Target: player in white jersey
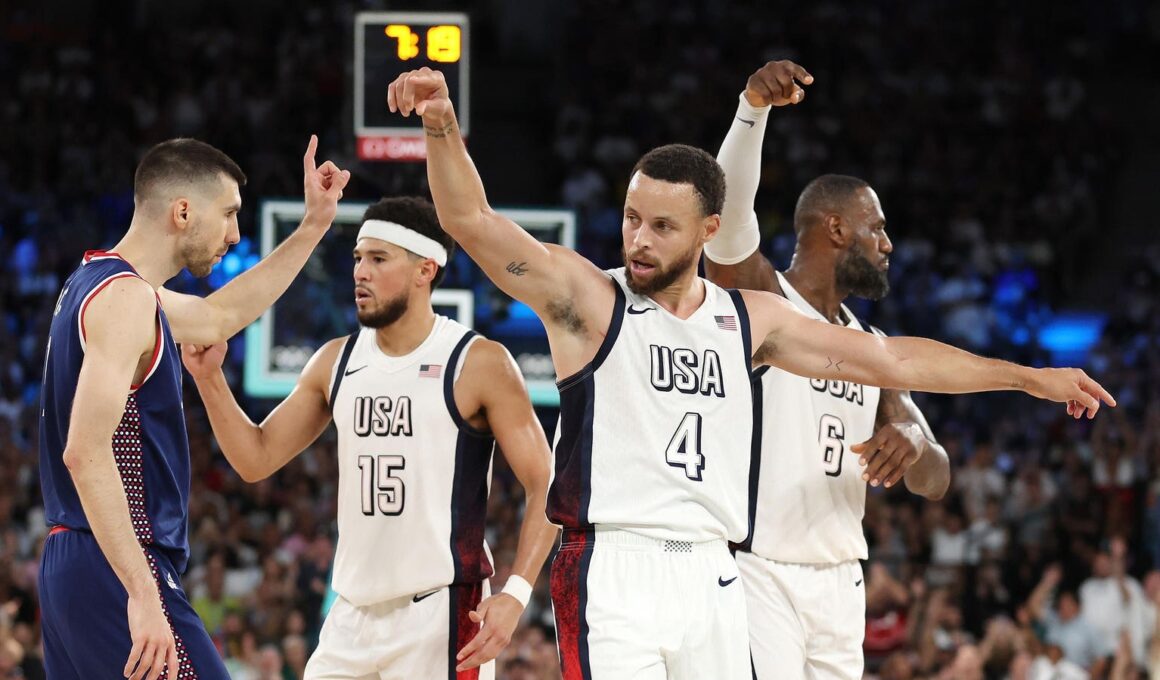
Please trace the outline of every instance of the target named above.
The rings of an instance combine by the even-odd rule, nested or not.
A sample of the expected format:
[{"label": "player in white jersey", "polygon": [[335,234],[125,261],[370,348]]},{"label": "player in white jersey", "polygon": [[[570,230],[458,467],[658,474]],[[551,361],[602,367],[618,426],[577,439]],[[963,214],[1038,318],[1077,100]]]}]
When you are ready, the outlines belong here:
[{"label": "player in white jersey", "polygon": [[403,74],[388,88],[388,106],[404,115],[420,114],[427,134],[428,178],[441,223],[504,291],[530,305],[545,323],[561,392],[561,420],[548,506],[550,517],[566,529],[552,569],[552,588],[563,673],[566,679],[750,678],[751,674],[744,602],[726,542],[747,538],[753,402],[749,386],[747,357],[812,377],[931,391],[961,392],[1018,388],[1068,404],[1069,414],[1092,413],[1111,396],[1079,370],[1034,370],[974,356],[940,343],[915,338],[883,338],[810,319],[781,298],[768,292],[725,291],[696,275],[702,247],[717,234],[725,191],[724,176],[712,156],[696,148],[673,144],[650,151],[636,164],[628,186],[622,231],[625,268],[605,273],[570,249],[541,243],[489,207],[481,181],[467,153],[442,74],[425,68]]},{"label": "player in white jersey", "polygon": [[[307,664],[306,677],[312,680],[450,678],[494,678],[494,657],[507,645],[557,533],[545,517],[545,499],[550,475],[548,446],[515,363],[502,346],[433,311],[430,291],[441,281],[455,242],[440,228],[434,208],[424,199],[391,197],[367,208],[354,251],[355,299],[361,331],[329,341],[311,358],[292,393],[259,425],[254,425],[238,406],[220,369],[225,347],[183,348],[185,363],[195,379],[223,453],[248,482],[268,477],[312,443],[333,419],[339,436],[338,540],[332,582],[338,597],[324,624],[318,647]],[[487,579],[494,571],[484,536],[493,447],[496,442],[525,490],[526,507],[512,574],[502,592],[490,597]]]},{"label": "player in white jersey", "polygon": [[[903,479],[911,491],[931,499],[941,498],[949,484],[949,462],[908,393],[840,380],[812,380],[765,365],[755,371],[755,400],[760,410],[761,455],[752,531],[748,540],[738,547],[737,559],[747,599],[754,667],[757,678],[862,678],[865,623],[865,593],[860,562],[869,556],[862,525],[867,484],[891,486]],[[733,124],[718,154],[729,188],[722,214],[721,234],[705,250],[706,275],[720,284],[781,294],[808,317],[870,333],[842,302],[849,295],[878,300],[889,291],[887,272],[892,245],[885,231],[885,219],[875,192],[862,179],[827,174],[812,181],[800,195],[793,222],[798,241],[790,268],[782,274],[756,249],[760,237],[753,205],[760,177],[762,139],[770,107],[794,104],[794,76],[812,81],[795,63],[769,62],[750,77]]]}]

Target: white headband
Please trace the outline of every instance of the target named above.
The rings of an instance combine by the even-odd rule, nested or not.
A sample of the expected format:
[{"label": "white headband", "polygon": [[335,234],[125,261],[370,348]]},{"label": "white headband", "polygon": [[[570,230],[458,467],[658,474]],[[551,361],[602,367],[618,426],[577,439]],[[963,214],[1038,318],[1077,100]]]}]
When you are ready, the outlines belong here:
[{"label": "white headband", "polygon": [[371,219],[364,222],[361,227],[357,239],[372,238],[394,244],[422,257],[432,259],[440,266],[446,266],[448,256],[446,248],[436,241],[402,225],[382,220]]}]

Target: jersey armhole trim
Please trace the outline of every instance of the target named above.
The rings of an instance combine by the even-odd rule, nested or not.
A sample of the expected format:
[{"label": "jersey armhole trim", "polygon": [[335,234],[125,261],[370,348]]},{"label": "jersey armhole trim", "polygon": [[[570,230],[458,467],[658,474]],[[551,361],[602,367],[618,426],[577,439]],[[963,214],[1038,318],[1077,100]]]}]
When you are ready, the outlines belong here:
[{"label": "jersey armhole trim", "polygon": [[467,330],[451,352],[443,378],[443,392],[445,404],[449,414],[456,426],[465,434],[479,438],[492,438],[493,433],[473,427],[461,414],[455,401],[454,388],[460,360],[466,355],[466,351],[475,340],[483,337],[473,330]]},{"label": "jersey armhole trim", "polygon": [[94,297],[115,280],[128,277],[141,278],[134,273],[122,271],[109,276],[101,281],[88,292],[80,303],[77,318],[80,344],[82,352],[85,352],[87,348],[87,335],[84,322],[84,316],[88,306]]},{"label": "jersey armhole trim", "polygon": [[558,391],[562,392],[580,382],[600,368],[613,348],[622,326],[626,303],[625,293],[618,282],[610,277],[609,280],[615,291],[614,307],[606,335],[593,359],[586,365],[574,374],[556,382]]},{"label": "jersey armhole trim", "polygon": [[[134,271],[123,271],[111,275],[101,281],[90,291],[86,295],[80,304],[77,319],[79,333],[78,337],[82,353],[87,352],[87,333],[85,328],[84,317],[88,306],[94,298],[110,284],[116,280],[124,278],[142,278]],[[152,376],[156,372],[163,354],[164,342],[164,326],[161,320],[161,305],[159,296],[155,293],[156,302],[155,311],[155,341],[148,370],[139,383],[130,384],[129,394],[133,394],[143,386]],[[109,257],[96,257],[95,259],[116,259],[123,261],[119,256],[113,255]],[[86,253],[86,263],[94,259]]]},{"label": "jersey armhole trim", "polygon": [[161,311],[159,300],[155,318],[156,326],[156,338],[153,352],[150,363],[150,367],[146,374],[139,383],[130,386],[130,393],[134,393],[139,389],[153,376],[160,364],[160,360],[164,351],[164,326],[161,320]]},{"label": "jersey armhole trim", "polygon": [[334,415],[334,406],[345,369],[353,350],[359,336],[358,331],[348,336],[346,340],[336,368],[329,396],[328,405],[332,418]]},{"label": "jersey armhole trim", "polygon": [[743,297],[740,291],[736,289],[729,289],[728,292],[733,302],[737,312],[739,324],[739,330],[741,331],[745,358],[746,362],[746,373],[751,372],[753,355],[751,331],[749,317]]}]

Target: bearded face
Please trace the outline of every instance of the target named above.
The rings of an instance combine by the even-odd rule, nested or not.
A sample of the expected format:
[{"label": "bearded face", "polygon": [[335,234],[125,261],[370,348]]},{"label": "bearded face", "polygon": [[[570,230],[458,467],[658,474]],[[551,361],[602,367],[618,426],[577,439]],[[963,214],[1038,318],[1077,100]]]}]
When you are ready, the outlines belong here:
[{"label": "bearded face", "polygon": [[400,319],[408,311],[409,299],[406,289],[394,298],[386,301],[379,305],[365,309],[361,307],[357,309],[357,317],[360,324],[366,328],[379,329],[389,326]]},{"label": "bearded face", "polygon": [[875,265],[867,255],[863,247],[855,240],[840,258],[835,269],[835,281],[838,288],[858,297],[876,301],[886,296],[889,291],[888,270]]},{"label": "bearded face", "polygon": [[[665,266],[650,256],[639,252],[631,254],[622,249],[622,256],[626,269],[626,279],[630,289],[638,295],[649,296],[665,289],[672,285],[679,277],[693,267],[699,254],[700,244],[695,242],[690,249],[680,255],[675,262]],[[651,272],[643,276],[634,273],[633,268],[629,262],[633,260],[647,264],[653,267]]]},{"label": "bearded face", "polygon": [[203,220],[197,220],[190,226],[188,236],[181,245],[180,254],[183,264],[194,277],[201,278],[208,276],[211,272],[213,267],[225,253],[225,247],[220,243],[214,242],[214,236]]}]

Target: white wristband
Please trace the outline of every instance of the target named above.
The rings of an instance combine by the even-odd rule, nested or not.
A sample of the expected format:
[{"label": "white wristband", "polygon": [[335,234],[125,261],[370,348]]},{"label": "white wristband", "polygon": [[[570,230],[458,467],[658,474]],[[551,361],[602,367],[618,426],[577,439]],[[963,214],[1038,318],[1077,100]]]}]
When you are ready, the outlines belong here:
[{"label": "white wristband", "polygon": [[531,597],[533,589],[531,584],[522,577],[516,574],[511,574],[501,592],[512,596],[520,603],[522,607],[526,608]]}]

